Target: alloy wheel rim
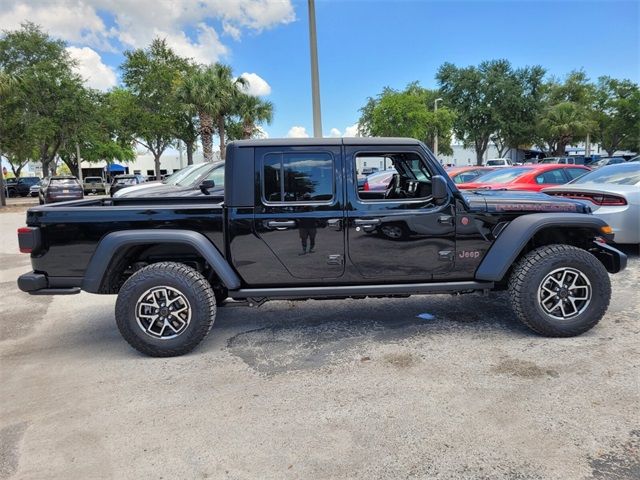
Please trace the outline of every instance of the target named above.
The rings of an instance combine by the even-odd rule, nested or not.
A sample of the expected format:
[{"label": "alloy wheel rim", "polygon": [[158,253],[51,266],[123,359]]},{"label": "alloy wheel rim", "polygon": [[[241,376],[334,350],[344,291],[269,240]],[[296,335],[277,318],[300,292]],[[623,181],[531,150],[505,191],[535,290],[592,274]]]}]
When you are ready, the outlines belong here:
[{"label": "alloy wheel rim", "polygon": [[184,294],[175,288],[167,286],[158,286],[146,290],[139,298],[136,304],[135,311],[136,320],[139,327],[145,334],[157,339],[168,340],[181,335],[187,328],[190,323],[192,313],[190,303]]},{"label": "alloy wheel rim", "polygon": [[577,269],[569,267],[564,267],[551,271],[542,281],[538,289],[538,302],[544,312],[551,317],[557,320],[569,320],[578,316],[589,306],[592,298],[592,287],[586,275]]}]

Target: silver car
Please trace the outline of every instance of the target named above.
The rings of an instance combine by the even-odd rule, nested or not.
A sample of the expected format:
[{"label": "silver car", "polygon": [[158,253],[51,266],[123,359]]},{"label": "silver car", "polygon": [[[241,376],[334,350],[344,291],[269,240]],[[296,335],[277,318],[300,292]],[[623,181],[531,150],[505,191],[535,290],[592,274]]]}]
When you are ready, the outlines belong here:
[{"label": "silver car", "polygon": [[615,235],[614,239],[617,243],[628,244],[640,244],[640,163],[634,162],[606,166],[586,174],[564,185],[544,189],[543,192],[550,195],[557,195],[583,201],[591,207],[594,214],[599,216],[612,227]]}]

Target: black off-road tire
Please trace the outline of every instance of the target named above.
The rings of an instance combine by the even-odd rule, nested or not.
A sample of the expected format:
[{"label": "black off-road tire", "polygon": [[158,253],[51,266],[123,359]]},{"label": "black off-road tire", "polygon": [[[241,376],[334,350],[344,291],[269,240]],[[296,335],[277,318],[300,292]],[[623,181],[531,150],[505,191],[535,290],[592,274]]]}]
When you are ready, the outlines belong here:
[{"label": "black off-road tire", "polygon": [[[570,245],[555,244],[538,248],[528,253],[515,265],[509,281],[509,290],[512,308],[520,321],[537,333],[549,337],[569,337],[579,335],[593,328],[604,315],[609,305],[611,294],[611,286],[608,273],[600,261],[587,251]],[[550,315],[543,309],[539,296],[539,289],[542,282],[551,272],[564,268],[574,269],[582,273],[588,280],[591,286],[591,300],[582,312],[572,318],[558,319]]]},{"label": "black off-road tire", "polygon": [[[123,285],[118,294],[115,312],[117,326],[124,339],[135,349],[147,355],[157,357],[167,357],[183,355],[191,351],[207,336],[214,322],[216,313],[216,302],[213,289],[204,276],[195,270],[183,264],[171,262],[161,262],[144,267],[132,275]],[[138,321],[136,306],[144,293],[157,287],[170,287],[187,299],[190,310],[190,319],[186,327],[174,338],[157,338],[144,331]]]}]

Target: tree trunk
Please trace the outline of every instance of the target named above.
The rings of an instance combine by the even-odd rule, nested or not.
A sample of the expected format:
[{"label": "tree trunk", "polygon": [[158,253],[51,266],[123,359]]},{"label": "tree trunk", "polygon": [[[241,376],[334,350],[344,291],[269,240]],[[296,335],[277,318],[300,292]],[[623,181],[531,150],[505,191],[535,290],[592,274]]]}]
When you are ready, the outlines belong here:
[{"label": "tree trunk", "polygon": [[486,151],[488,144],[488,139],[480,139],[479,141],[475,140],[475,144],[476,160],[478,166],[482,166],[484,161],[484,155]]},{"label": "tree trunk", "polygon": [[155,171],[156,180],[161,180],[161,176],[160,169],[161,164],[160,162],[161,152],[156,153],[158,154],[154,153],[154,157]]},{"label": "tree trunk", "polygon": [[225,161],[226,155],[225,132],[224,122],[224,118],[221,114],[217,119],[217,128],[219,137],[220,153],[221,160]]},{"label": "tree trunk", "polygon": [[192,165],[193,163],[194,141],[189,141],[191,142],[185,142],[186,148],[187,161],[187,165]]},{"label": "tree trunk", "polygon": [[606,148],[605,149],[609,157],[615,156],[614,155],[614,154],[617,149],[615,148],[610,148],[612,149]]},{"label": "tree trunk", "polygon": [[205,112],[199,112],[200,122],[200,132],[203,150],[203,154],[205,162],[212,162],[213,160],[212,145],[213,141],[212,137],[213,131],[213,118]]},{"label": "tree trunk", "polygon": [[250,139],[252,136],[254,130],[254,126],[251,121],[247,120],[246,119],[243,123],[243,139]]}]

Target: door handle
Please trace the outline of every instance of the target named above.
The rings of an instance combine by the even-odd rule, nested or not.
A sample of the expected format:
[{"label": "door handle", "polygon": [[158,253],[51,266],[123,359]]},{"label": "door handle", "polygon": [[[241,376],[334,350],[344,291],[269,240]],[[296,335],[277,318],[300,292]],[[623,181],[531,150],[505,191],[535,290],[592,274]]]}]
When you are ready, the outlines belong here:
[{"label": "door handle", "polygon": [[271,220],[267,222],[267,226],[271,228],[274,228],[280,230],[285,230],[288,228],[295,227],[297,223],[293,220]]},{"label": "door handle", "polygon": [[356,226],[367,227],[372,227],[380,225],[382,223],[381,219],[375,218],[371,218],[373,219],[355,219],[354,223]]},{"label": "door handle", "polygon": [[448,225],[453,225],[454,223],[454,217],[450,215],[443,215],[438,218],[438,222],[439,224]]}]

